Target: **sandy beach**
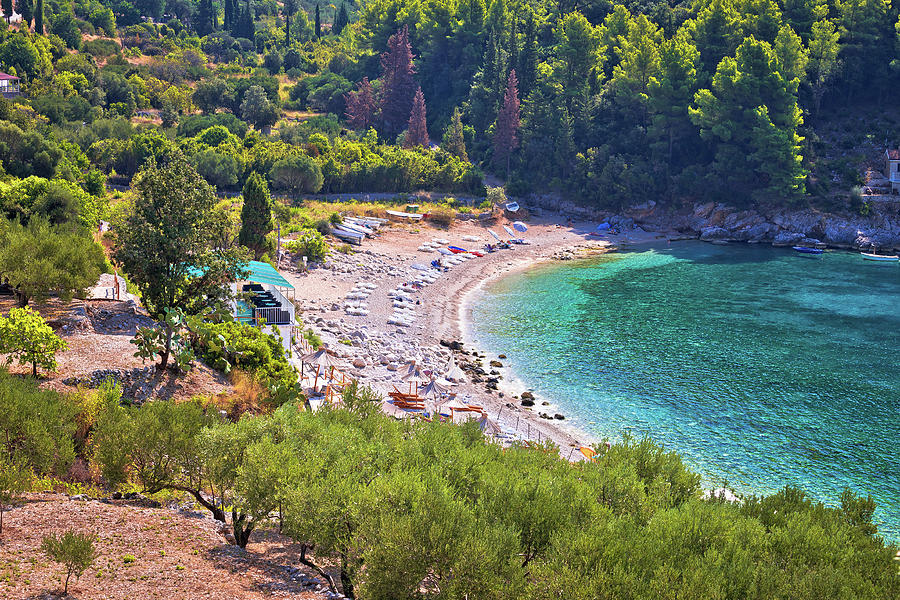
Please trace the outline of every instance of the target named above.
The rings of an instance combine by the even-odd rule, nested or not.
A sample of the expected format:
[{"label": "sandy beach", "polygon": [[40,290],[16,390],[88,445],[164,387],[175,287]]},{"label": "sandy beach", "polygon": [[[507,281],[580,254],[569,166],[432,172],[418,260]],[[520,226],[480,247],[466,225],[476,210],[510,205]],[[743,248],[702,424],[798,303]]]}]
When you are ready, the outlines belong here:
[{"label": "sandy beach", "polygon": [[[527,233],[521,234],[529,243],[463,260],[442,272],[421,270],[441,255],[435,250],[423,251],[423,244],[452,245],[479,252],[487,242],[494,242],[488,228],[506,237],[502,225],[512,226],[504,218],[486,227],[474,221],[457,221],[449,229],[434,227],[427,223],[391,224],[348,254],[333,251],[324,265],[305,272],[294,261],[288,269],[283,262],[281,271],[295,286],[304,326],[319,335],[347,374],[384,395],[396,388],[408,392],[408,384],[399,378],[404,365],[413,359],[420,368],[444,376],[451,358],[467,373],[464,380],[451,387],[460,401],[483,406],[489,417],[505,432],[536,441],[554,441],[563,456],[578,458],[572,448],[597,442],[588,434],[568,425],[555,407],[536,396],[532,407],[522,407],[521,387],[501,357],[488,355],[472,345],[469,330],[472,303],[477,301],[479,288],[491,281],[547,261],[575,259],[609,251],[625,243],[646,243],[665,236],[636,229],[618,235],[592,236],[596,222],[572,222],[556,215],[529,219]],[[423,275],[435,280],[417,289],[408,285]],[[385,411],[401,414],[395,407],[385,403]],[[442,261],[449,265],[453,258],[445,256]]]}]

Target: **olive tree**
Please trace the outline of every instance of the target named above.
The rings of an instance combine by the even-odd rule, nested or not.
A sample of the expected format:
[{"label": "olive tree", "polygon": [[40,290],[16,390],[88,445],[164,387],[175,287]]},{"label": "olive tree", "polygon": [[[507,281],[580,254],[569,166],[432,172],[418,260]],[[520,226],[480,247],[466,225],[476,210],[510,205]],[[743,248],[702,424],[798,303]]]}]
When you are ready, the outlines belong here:
[{"label": "olive tree", "polygon": [[69,345],[59,337],[40,315],[27,308],[13,308],[7,318],[0,315],[0,354],[7,354],[6,361],[7,366],[16,358],[20,364],[32,364],[32,376],[36,378],[38,367],[50,370],[55,370],[57,366],[55,355],[60,350],[65,350]]}]

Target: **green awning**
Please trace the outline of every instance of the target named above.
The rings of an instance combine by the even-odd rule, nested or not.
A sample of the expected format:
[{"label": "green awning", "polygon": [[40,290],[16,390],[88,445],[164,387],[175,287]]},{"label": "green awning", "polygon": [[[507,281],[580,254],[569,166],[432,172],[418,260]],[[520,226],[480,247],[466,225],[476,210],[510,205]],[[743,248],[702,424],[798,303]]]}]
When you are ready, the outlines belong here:
[{"label": "green awning", "polygon": [[285,288],[295,289],[293,285],[289,282],[273,267],[267,263],[259,261],[249,261],[246,267],[250,274],[247,280],[256,283],[263,283]]}]

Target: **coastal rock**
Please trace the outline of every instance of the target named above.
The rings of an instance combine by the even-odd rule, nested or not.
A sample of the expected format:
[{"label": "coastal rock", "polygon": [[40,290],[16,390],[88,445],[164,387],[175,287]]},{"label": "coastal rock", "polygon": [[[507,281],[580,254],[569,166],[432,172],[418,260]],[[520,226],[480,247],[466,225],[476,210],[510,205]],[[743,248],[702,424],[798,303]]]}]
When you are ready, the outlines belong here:
[{"label": "coastal rock", "polygon": [[388,371],[397,371],[399,367],[398,366],[396,363],[389,363],[386,368],[387,368]]},{"label": "coastal rock", "polygon": [[524,400],[534,400],[534,396],[532,392],[528,391],[524,391],[526,392],[522,392],[521,397]]},{"label": "coastal rock", "polygon": [[357,358],[353,360],[352,364],[354,368],[361,368],[359,369],[366,367],[366,361],[361,358]]},{"label": "coastal rock", "polygon": [[495,360],[493,360],[489,363],[491,367],[499,368],[503,368],[503,364],[499,361]]},{"label": "coastal rock", "polygon": [[564,420],[565,418],[565,416],[559,413],[555,413],[557,414],[554,414],[553,418],[557,420]]},{"label": "coastal rock", "polygon": [[704,241],[723,240],[731,239],[732,235],[729,231],[721,227],[715,226],[710,226],[702,229],[700,235],[700,239]]},{"label": "coastal rock", "polygon": [[534,400],[530,399],[525,399],[523,398],[520,403],[522,407],[533,407],[535,404]]},{"label": "coastal rock", "polygon": [[798,244],[804,239],[805,235],[798,232],[794,232],[782,231],[776,235],[773,241],[773,246],[790,246]]}]

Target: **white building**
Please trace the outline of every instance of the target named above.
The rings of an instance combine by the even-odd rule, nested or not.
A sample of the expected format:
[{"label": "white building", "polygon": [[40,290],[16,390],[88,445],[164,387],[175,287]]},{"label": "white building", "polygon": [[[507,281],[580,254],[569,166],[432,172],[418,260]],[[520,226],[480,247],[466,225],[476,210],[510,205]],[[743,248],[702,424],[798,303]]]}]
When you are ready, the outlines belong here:
[{"label": "white building", "polygon": [[900,193],[900,149],[889,149],[885,151],[885,176],[891,183],[891,189],[892,193]]}]

